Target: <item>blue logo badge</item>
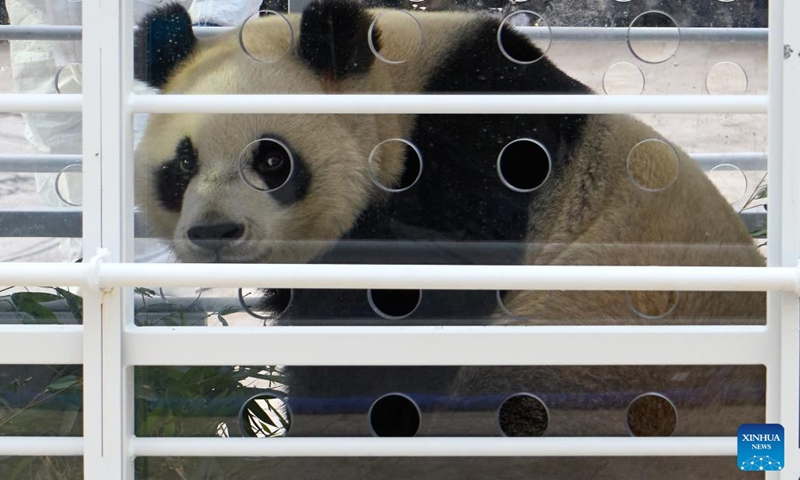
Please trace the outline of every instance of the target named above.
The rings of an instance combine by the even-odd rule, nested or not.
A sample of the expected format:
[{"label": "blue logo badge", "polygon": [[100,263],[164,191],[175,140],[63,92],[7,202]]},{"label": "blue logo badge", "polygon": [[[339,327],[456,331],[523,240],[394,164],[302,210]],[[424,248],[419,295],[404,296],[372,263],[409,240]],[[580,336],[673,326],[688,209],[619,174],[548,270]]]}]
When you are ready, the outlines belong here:
[{"label": "blue logo badge", "polygon": [[744,471],[780,471],[784,465],[784,428],[779,424],[742,424],[738,430],[738,467]]}]

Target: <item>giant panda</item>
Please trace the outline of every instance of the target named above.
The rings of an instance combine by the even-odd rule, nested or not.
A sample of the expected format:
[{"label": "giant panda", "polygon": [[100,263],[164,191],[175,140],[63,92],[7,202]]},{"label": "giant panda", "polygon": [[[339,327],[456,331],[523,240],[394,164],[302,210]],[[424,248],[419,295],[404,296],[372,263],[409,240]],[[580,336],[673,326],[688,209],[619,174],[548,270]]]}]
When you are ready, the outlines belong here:
[{"label": "giant panda", "polygon": [[[178,259],[185,262],[545,265],[682,265],[761,266],[765,263],[734,211],[690,157],[646,125],[627,115],[299,115],[154,114],[136,151],[136,201],[146,213],[152,234],[170,241]],[[528,93],[589,95],[593,91],[558,68],[528,38],[494,18],[473,13],[417,13],[409,23],[349,0],[325,0],[311,3],[300,15],[266,16],[247,24],[244,53],[237,31],[203,39],[194,37],[188,15],[178,4],[160,7],[141,22],[136,35],[135,76],[166,94]],[[734,435],[739,424],[763,422],[764,370],[759,366],[688,367],[322,367],[293,368],[288,400],[295,414],[291,435],[367,435],[377,433],[364,420],[372,401],[388,392],[401,392],[416,400],[446,393],[446,400],[422,405],[424,421],[414,433],[422,435],[489,435],[527,433],[557,435],[626,435],[633,432],[624,407],[648,392],[663,392],[681,414],[680,421],[659,402],[645,419],[644,434]],[[265,302],[278,325],[569,324],[764,324],[764,293],[668,292],[370,292],[347,290],[265,291]],[[493,412],[516,392],[528,392],[546,404],[536,419],[513,409],[501,419],[477,420],[463,400],[472,399]],[[738,476],[732,462],[724,478]],[[344,405],[344,414],[328,405]],[[664,421],[674,427],[664,434]]]}]

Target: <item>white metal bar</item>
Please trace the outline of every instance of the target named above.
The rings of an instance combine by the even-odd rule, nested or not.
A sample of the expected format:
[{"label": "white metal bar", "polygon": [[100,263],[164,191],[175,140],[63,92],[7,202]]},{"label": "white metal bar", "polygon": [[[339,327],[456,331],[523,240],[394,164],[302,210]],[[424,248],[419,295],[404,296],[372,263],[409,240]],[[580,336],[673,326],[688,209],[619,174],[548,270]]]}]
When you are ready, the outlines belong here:
[{"label": "white metal bar", "polygon": [[729,153],[693,153],[688,155],[705,170],[709,170],[721,164],[729,164],[734,165],[744,171],[767,171],[767,153],[763,152],[733,152]]},{"label": "white metal bar", "polygon": [[[728,95],[712,96],[690,95],[617,95],[613,96],[593,95],[391,95],[384,94],[332,95],[319,94],[285,95],[139,95],[131,95],[130,106],[135,113],[163,113],[322,114],[479,114],[571,114],[654,113],[766,113],[768,100],[765,95]],[[0,95],[0,111],[3,105]]]},{"label": "white metal bar", "polygon": [[[625,27],[551,27],[549,33],[546,27],[516,27],[523,33],[535,39],[549,36],[554,41],[594,41],[619,42],[627,39],[629,29]],[[767,41],[767,28],[725,28],[703,27],[687,27],[680,29],[680,41],[720,42],[747,42],[762,43]],[[0,39],[13,40],[82,40],[82,26],[40,25],[33,26],[4,25],[0,27]],[[634,35],[638,39],[656,40],[660,38],[673,41],[676,37],[674,28],[634,28]],[[238,27],[197,27],[193,29],[196,36],[201,38],[235,31]]]},{"label": "white metal bar", "polygon": [[[797,88],[800,83],[800,58],[797,53],[800,48],[800,34],[794,21],[800,14],[800,3],[793,0],[772,0],[770,4],[770,24],[773,29],[770,35],[770,79],[769,90],[773,100],[770,106],[770,154],[777,157],[770,167],[778,166],[777,172],[770,170],[769,185],[769,239],[776,238],[780,244],[768,253],[776,257],[774,264],[796,266],[800,255],[800,192],[797,187],[800,180],[800,139],[797,134],[800,124],[800,93]],[[767,376],[767,421],[778,420],[785,428],[785,456],[784,469],[780,475],[781,480],[797,479],[800,474],[800,410],[800,308],[797,295],[772,293],[769,305],[776,310],[769,320],[769,327],[775,330],[778,342],[775,346],[780,355],[775,364],[774,373]],[[795,51],[785,58],[783,45],[787,45]],[[776,213],[771,210],[774,203],[781,205]],[[772,230],[776,223],[780,228]],[[774,184],[780,188],[773,191]]]},{"label": "white metal bar", "polygon": [[82,339],[83,327],[79,325],[0,325],[0,365],[7,364],[53,364],[57,365],[68,364],[80,364],[83,360],[83,352]]},{"label": "white metal bar", "polygon": [[621,365],[763,364],[770,347],[764,326],[721,327],[717,326],[574,326],[549,327],[545,326],[387,327],[262,327],[212,328],[130,327],[126,333],[125,363],[132,365],[238,365],[243,364],[294,365]]},{"label": "white metal bar", "polygon": [[84,440],[82,437],[30,437],[0,436],[0,457],[5,456],[78,456],[82,455],[84,450],[83,446]]},{"label": "white metal bar", "polygon": [[695,267],[605,266],[483,266],[423,265],[215,264],[102,264],[96,267],[85,264],[33,263],[6,264],[0,274],[0,284],[32,285],[61,284],[80,286],[97,284],[104,288],[139,286],[152,283],[154,279],[163,287],[248,287],[378,289],[528,290],[645,291],[657,290],[690,291],[779,291],[796,292],[798,285],[798,268],[780,267]]},{"label": "white metal bar", "polygon": [[0,155],[0,172],[58,172],[70,165],[79,164],[83,161],[81,155],[59,154],[46,154],[44,155]]},{"label": "white metal bar", "polygon": [[[207,286],[228,287],[257,286],[291,288],[358,288],[399,289],[408,288],[469,290],[490,289],[513,290],[669,290],[692,291],[760,291],[774,290],[795,291],[798,280],[798,268],[771,269],[755,267],[648,267],[544,266],[362,265],[347,265],[345,269],[341,265],[175,264],[126,264],[122,265],[102,265],[99,270],[100,285],[136,287],[158,277],[158,283],[165,287],[192,286]],[[197,285],[198,281],[210,285]]]},{"label": "white metal bar", "polygon": [[397,438],[355,438],[351,437],[250,439],[240,438],[146,438],[136,437],[132,443],[132,455],[146,457],[186,457],[209,456],[244,457],[496,457],[530,456],[534,457],[591,456],[734,456],[736,452],[736,437],[727,437],[626,438],[622,437],[589,437],[507,438],[503,437],[469,438],[437,437]]},{"label": "white metal bar", "polygon": [[68,113],[81,112],[82,94],[0,94],[0,112],[34,112],[38,113],[43,112]]},{"label": "white metal bar", "polygon": [[[44,154],[40,155],[0,155],[0,172],[58,172],[70,165],[82,163],[82,155],[58,154]],[[745,171],[766,170],[767,154],[763,152],[732,152],[730,153],[699,153],[688,155],[706,170],[721,164],[732,164]]]}]

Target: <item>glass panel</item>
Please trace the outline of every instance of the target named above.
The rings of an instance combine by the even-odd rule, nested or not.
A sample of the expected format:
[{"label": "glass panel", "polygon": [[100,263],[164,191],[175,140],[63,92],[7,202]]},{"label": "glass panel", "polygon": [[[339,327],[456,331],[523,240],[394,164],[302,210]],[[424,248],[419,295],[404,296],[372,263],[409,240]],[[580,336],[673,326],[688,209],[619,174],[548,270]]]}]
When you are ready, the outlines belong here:
[{"label": "glass panel", "polygon": [[68,480],[78,480],[83,479],[83,457],[43,457],[6,457],[0,458],[0,476],[5,479],[14,480],[37,480],[41,479]]},{"label": "glass panel", "polygon": [[681,458],[661,457],[583,458],[574,457],[484,458],[407,458],[400,457],[378,458],[365,457],[349,458],[251,458],[237,457],[231,458],[213,457],[207,458],[181,457],[155,458],[136,458],[136,480],[179,479],[185,471],[188,478],[239,480],[258,480],[267,475],[271,478],[283,480],[298,478],[320,480],[332,478],[356,478],[360,475],[374,475],[378,471],[382,480],[400,480],[410,478],[429,480],[446,478],[457,473],[461,480],[487,480],[496,478],[500,471],[505,479],[520,480],[531,478],[531,471],[546,478],[561,479],[575,478],[575,474],[584,474],[589,478],[607,479],[628,478],[658,478],[659,473],[670,472],[670,478],[682,479],[718,478],[743,480],[763,477],[750,472],[741,472],[736,468],[735,461],[722,457],[693,457]]},{"label": "glass panel", "polygon": [[502,367],[140,367],[136,369],[136,434],[141,437],[152,436],[256,436],[260,437],[297,436],[659,436],[735,436],[739,424],[764,422],[764,367],[755,366]]},{"label": "glass panel", "polygon": [[7,365],[0,367],[0,436],[81,436],[83,428],[82,409],[82,365]]},{"label": "glass panel", "polygon": [[75,287],[31,287],[11,286],[9,287],[0,287],[0,324],[25,324],[29,325],[44,324],[82,324],[83,308],[83,302],[80,289]]},{"label": "glass panel", "polygon": [[[136,199],[140,221],[137,261],[384,264],[764,266],[767,126],[765,114],[621,115],[535,114],[535,105],[528,114],[320,115],[174,114],[137,117]],[[163,94],[386,94],[495,93],[576,94],[762,95],[766,93],[766,4],[761,1],[714,2],[692,8],[660,2],[433,2],[373,2],[395,10],[369,11],[328,0],[321,5],[270,2],[232,14],[173,7],[140,23],[135,66],[137,78]],[[732,436],[741,423],[764,421],[764,368],[759,366],[555,367],[318,367],[165,367],[136,369],[136,429],[139,436],[689,436]],[[204,288],[204,279],[197,279],[198,288],[166,289],[144,284],[137,292],[136,320],[139,325],[221,326],[322,325],[764,324],[766,294],[718,292],[571,292],[266,289],[256,284],[237,289]],[[577,471],[601,478],[740,478],[733,458],[617,458],[362,459],[137,459],[138,478],[174,478],[207,472],[209,478],[301,477],[460,478],[528,478],[533,470],[548,478],[574,478]],[[461,10],[481,11],[486,17],[466,15]]]},{"label": "glass panel", "polygon": [[[82,194],[81,157],[81,129],[80,114],[44,113],[25,113],[21,114],[5,114],[0,117],[0,253],[0,261],[75,261],[81,257],[81,226],[80,207]],[[82,74],[80,33],[81,3],[72,1],[45,2],[40,0],[19,0],[4,4],[0,20],[11,25],[3,37],[11,40],[0,42],[0,93],[57,94],[81,93]]]}]

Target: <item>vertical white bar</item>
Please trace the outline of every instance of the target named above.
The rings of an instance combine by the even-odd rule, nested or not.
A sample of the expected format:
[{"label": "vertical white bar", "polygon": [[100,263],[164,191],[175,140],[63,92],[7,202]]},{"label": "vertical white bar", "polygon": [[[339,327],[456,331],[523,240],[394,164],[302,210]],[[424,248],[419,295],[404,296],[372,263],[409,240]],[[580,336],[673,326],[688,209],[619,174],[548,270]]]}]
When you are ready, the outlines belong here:
[{"label": "vertical white bar", "polygon": [[[781,229],[780,233],[781,265],[797,267],[800,254],[800,177],[800,140],[797,134],[800,128],[800,33],[795,24],[800,15],[800,2],[793,0],[778,2],[772,0],[769,8],[781,8],[782,13],[776,23],[782,30],[777,38],[794,51],[782,61],[782,119],[781,158],[782,171],[780,177],[773,177],[769,186],[771,191],[773,183],[782,182],[780,196],[781,208],[780,215]],[[800,325],[800,304],[796,293],[782,293],[781,298],[781,363],[780,388],[781,392],[780,423],[785,427],[785,468],[781,478],[796,480],[800,474],[800,439],[798,431],[800,420],[800,337],[797,330]],[[777,58],[778,45],[773,45]],[[770,190],[769,199],[774,197]],[[770,231],[769,238],[774,236]]]},{"label": "vertical white bar", "polygon": [[[800,146],[796,133],[800,123],[797,107],[800,103],[797,87],[800,83],[800,34],[791,22],[800,12],[800,6],[797,1],[771,0],[769,4],[769,141],[768,184],[769,188],[768,237],[768,262],[770,266],[782,266],[797,267],[800,238],[798,234],[798,183],[800,176],[798,153]],[[768,473],[767,478],[797,479],[800,474],[800,458],[798,454],[798,374],[798,299],[796,294],[770,292],[768,298],[768,326],[774,340],[774,354],[767,363],[767,422],[783,424],[785,431],[785,465],[781,473]],[[795,51],[786,59],[784,46]]]},{"label": "vertical white bar", "polygon": [[[131,91],[132,43],[131,1],[85,0],[83,6],[84,109],[83,114],[84,183],[84,258],[87,262],[103,247],[111,254],[105,261],[119,262],[130,259],[133,239],[132,192],[132,144],[131,119],[127,109],[128,97]],[[85,438],[84,475],[85,479],[133,480],[133,464],[127,448],[132,434],[132,372],[122,362],[123,319],[127,317],[129,302],[118,288],[107,292],[87,291],[85,295],[84,340],[84,434]]]}]

